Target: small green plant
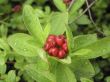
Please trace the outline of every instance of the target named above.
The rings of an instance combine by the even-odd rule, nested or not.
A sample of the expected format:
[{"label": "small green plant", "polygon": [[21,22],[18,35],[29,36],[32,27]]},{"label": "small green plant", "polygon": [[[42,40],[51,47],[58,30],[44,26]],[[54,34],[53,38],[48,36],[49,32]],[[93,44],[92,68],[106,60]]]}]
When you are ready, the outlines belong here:
[{"label": "small green plant", "polygon": [[[110,56],[109,57],[110,49],[110,38],[108,30],[105,31],[105,26],[104,28],[105,22],[102,29],[107,35],[107,36],[102,38],[98,36],[95,31],[97,31],[93,25],[92,26],[91,22],[86,14],[84,14],[83,8],[81,9],[82,5],[84,5],[86,1],[87,0],[52,0],[54,1],[44,0],[24,0],[26,1],[19,0],[15,1],[13,0],[10,2],[6,0],[0,0],[0,14],[1,18],[0,23],[0,82],[102,82],[109,82],[110,78],[109,79],[109,74],[104,73],[106,69],[108,72],[109,70]],[[107,7],[107,3],[106,6],[107,0],[104,4],[103,0],[96,2],[96,7],[95,5],[92,9],[95,13],[98,9],[103,8],[105,9]],[[101,12],[101,11],[94,14],[99,18],[96,21],[97,24],[101,23],[102,15],[105,11]],[[48,5],[44,5],[48,3],[49,2],[51,2],[52,8]],[[100,7],[100,3],[101,4],[105,5],[102,7]],[[53,6],[56,6],[55,10],[51,10],[55,7]],[[18,4],[12,4],[15,3],[18,2]]]},{"label": "small green plant", "polygon": [[[49,22],[43,26],[41,24],[38,17],[36,15],[34,10],[31,6],[27,5],[25,5],[23,9],[23,18],[25,25],[30,33],[31,35],[26,34],[22,33],[19,33],[12,35],[8,38],[8,42],[15,52],[31,61],[31,58],[35,58],[37,60],[33,60],[34,63],[28,64],[28,63],[23,66],[21,70],[25,71],[28,76],[34,80],[40,82],[77,82],[75,81],[80,80],[83,82],[88,81],[92,82],[93,81],[88,79],[92,79],[95,74],[95,72],[94,68],[90,62],[89,59],[91,59],[106,55],[106,54],[110,53],[110,49],[109,51],[110,45],[110,37],[108,37],[101,39],[98,40],[96,34],[82,35],[77,36],[75,37],[73,36],[68,24],[68,22],[66,22],[62,23],[64,27],[63,32],[61,28],[61,32],[60,30],[60,24],[61,24],[59,20],[59,25],[57,25],[58,31],[53,28],[53,23]],[[46,53],[46,52],[43,48],[44,45],[46,41],[47,40],[45,39],[50,40],[50,38],[47,39],[48,36],[51,37],[57,37],[55,35],[63,34],[64,33],[65,33],[67,38],[68,53],[67,57],[63,57],[63,59],[58,59],[52,56],[48,56],[47,54],[49,53],[50,55],[50,52]],[[60,43],[59,41],[59,37],[57,40],[57,45],[62,45],[62,40]],[[57,55],[57,50],[55,50],[55,54],[52,52],[53,53],[52,55]],[[58,22],[54,22],[54,25],[58,24],[56,23]],[[54,34],[52,35],[54,36],[49,36],[50,34]],[[46,48],[47,51],[47,45],[45,48]],[[67,12],[64,14],[68,14]],[[67,19],[66,19],[67,21],[69,20]]]}]

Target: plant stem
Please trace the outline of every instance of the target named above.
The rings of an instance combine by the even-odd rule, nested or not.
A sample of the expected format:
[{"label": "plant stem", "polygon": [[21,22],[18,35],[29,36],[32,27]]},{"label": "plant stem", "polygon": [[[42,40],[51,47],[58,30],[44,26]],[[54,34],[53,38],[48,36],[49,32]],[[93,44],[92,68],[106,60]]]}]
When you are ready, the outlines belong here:
[{"label": "plant stem", "polygon": [[88,11],[88,9],[94,5],[95,1],[94,1],[87,7],[89,8],[87,8],[83,11],[81,15],[79,15],[76,19],[75,17],[74,21],[70,22],[69,24],[70,24],[78,19],[84,14]]}]

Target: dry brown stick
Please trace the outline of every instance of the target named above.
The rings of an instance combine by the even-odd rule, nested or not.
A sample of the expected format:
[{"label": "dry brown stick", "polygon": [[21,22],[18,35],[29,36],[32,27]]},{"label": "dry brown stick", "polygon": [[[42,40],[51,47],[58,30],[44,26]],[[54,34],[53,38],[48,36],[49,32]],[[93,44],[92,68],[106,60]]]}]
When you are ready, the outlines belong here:
[{"label": "dry brown stick", "polygon": [[[89,7],[88,11],[89,15],[91,21],[95,27],[97,31],[104,35],[105,35],[97,26],[92,17],[92,15]],[[86,0],[87,7],[88,9],[89,5],[88,0]],[[95,0],[95,1],[96,1],[97,0]]]}]

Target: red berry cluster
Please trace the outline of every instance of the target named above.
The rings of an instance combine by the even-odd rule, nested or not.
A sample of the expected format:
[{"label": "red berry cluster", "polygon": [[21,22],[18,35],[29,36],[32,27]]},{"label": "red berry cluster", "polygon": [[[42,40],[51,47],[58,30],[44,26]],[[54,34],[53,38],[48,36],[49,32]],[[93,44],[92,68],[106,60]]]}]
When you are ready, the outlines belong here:
[{"label": "red berry cluster", "polygon": [[68,50],[66,38],[64,35],[58,35],[60,36],[53,35],[49,35],[44,46],[44,50],[51,56],[52,56],[56,57],[60,59],[65,58],[67,56]]},{"label": "red berry cluster", "polygon": [[72,0],[63,0],[63,2],[67,5],[69,5],[70,4]]}]

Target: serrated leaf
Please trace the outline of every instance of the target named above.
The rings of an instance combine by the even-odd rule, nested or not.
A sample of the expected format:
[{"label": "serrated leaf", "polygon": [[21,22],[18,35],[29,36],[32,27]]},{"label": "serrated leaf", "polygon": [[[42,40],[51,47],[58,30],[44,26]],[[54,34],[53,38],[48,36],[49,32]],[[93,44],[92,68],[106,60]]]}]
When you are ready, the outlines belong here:
[{"label": "serrated leaf", "polygon": [[[37,66],[38,64],[35,64],[33,65],[31,64],[31,65],[28,65],[26,66],[26,72],[33,79],[39,82],[56,82],[55,78],[52,73],[49,72],[49,70],[47,70],[47,68],[40,69],[41,65],[40,65],[41,63],[39,64],[40,66]],[[46,70],[45,70],[46,69]]]},{"label": "serrated leaf", "polygon": [[95,73],[94,69],[92,65],[89,61],[89,60],[80,59],[76,58],[72,58],[72,63],[69,65],[71,69],[75,74],[78,80],[80,79],[80,77],[90,78],[94,76],[95,74]]},{"label": "serrated leaf", "polygon": [[9,72],[6,78],[6,82],[16,82],[16,75],[14,70],[13,70],[9,71]]},{"label": "serrated leaf", "polygon": [[74,52],[72,56],[77,57],[84,58],[85,59],[89,59],[99,57],[107,54],[110,53],[110,37],[106,37],[102,39],[97,41],[96,42],[89,45],[81,49],[80,49],[75,52]]},{"label": "serrated leaf", "polygon": [[34,38],[29,35],[21,33],[16,33],[18,34],[15,34],[9,37],[8,40],[9,45],[19,54],[23,56],[32,57],[33,56],[37,56],[38,54],[38,44],[34,43],[37,42],[32,39]]},{"label": "serrated leaf", "polygon": [[64,0],[53,0],[53,1],[55,5],[59,10],[63,12],[66,11],[66,4],[62,1]]},{"label": "serrated leaf", "polygon": [[42,46],[43,44],[43,40],[44,42],[43,37],[44,37],[43,34],[43,30],[39,20],[34,11],[32,7],[28,5],[25,5],[23,8],[23,17],[24,23],[28,30],[35,38],[39,43],[41,43]]},{"label": "serrated leaf", "polygon": [[66,30],[66,26],[64,25],[68,24],[68,13],[67,12],[61,13],[57,13],[59,12],[53,14],[50,22],[51,26],[51,29],[50,34],[54,34],[58,35],[63,34]]},{"label": "serrated leaf", "polygon": [[69,69],[70,68],[62,64],[58,64],[56,68],[57,69],[54,69],[55,74],[56,76],[57,82],[76,82],[76,79],[74,73]]}]

